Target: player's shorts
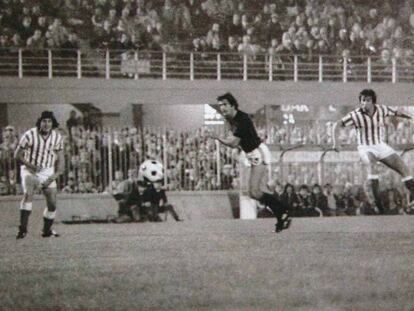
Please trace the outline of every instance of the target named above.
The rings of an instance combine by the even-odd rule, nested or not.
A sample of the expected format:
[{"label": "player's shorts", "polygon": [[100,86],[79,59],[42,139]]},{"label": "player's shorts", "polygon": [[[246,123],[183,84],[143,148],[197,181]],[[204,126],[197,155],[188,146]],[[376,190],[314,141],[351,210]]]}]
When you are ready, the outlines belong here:
[{"label": "player's shorts", "polygon": [[369,164],[370,163],[368,153],[370,153],[374,155],[377,160],[381,160],[391,155],[396,153],[396,151],[391,147],[387,144],[382,142],[382,143],[377,144],[373,145],[359,145],[358,147],[358,151],[361,159],[365,164]]},{"label": "player's shorts", "polygon": [[257,148],[252,151],[248,153],[246,153],[246,157],[249,163],[253,166],[263,164],[267,165],[270,164],[271,160],[271,155],[269,150],[267,146],[263,143],[261,143]]},{"label": "player's shorts", "polygon": [[[26,167],[26,166],[22,165],[20,170],[22,183],[22,189],[25,194],[27,189],[26,184],[26,176],[30,176],[28,175],[34,176],[36,181],[35,186],[39,186],[42,183],[48,178],[54,174],[54,169],[53,167],[49,168],[45,168],[43,169],[39,172],[35,174],[31,173]],[[56,181],[53,181],[49,186],[48,188],[56,188],[57,186]]]}]

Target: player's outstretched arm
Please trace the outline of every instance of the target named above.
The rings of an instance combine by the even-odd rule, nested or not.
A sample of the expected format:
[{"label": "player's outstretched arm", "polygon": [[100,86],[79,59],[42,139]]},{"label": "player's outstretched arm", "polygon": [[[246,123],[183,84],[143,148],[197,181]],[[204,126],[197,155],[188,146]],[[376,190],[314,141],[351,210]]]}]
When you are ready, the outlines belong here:
[{"label": "player's outstretched arm", "polygon": [[399,118],[408,119],[412,121],[413,122],[414,120],[413,116],[409,114],[403,112],[397,111],[396,110],[395,116]]},{"label": "player's outstretched arm", "polygon": [[238,147],[240,142],[240,138],[232,135],[230,135],[226,137],[218,136],[218,135],[214,133],[209,131],[205,131],[205,136],[209,138],[211,138],[217,140],[221,143],[227,146],[232,148],[236,148]]}]

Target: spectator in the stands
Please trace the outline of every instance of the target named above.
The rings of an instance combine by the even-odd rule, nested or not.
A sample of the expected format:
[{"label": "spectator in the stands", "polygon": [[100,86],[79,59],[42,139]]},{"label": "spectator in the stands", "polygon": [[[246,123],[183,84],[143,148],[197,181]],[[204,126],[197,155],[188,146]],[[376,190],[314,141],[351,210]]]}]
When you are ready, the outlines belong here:
[{"label": "spectator in the stands", "polygon": [[0,196],[3,196],[11,194],[10,191],[10,186],[8,180],[9,179],[5,176],[4,175],[0,176]]},{"label": "spectator in the stands", "polygon": [[229,35],[228,40],[226,47],[224,48],[225,52],[232,53],[237,53],[238,51],[238,43],[235,37]]},{"label": "spectator in the stands", "polygon": [[234,14],[232,18],[232,22],[228,24],[226,34],[229,38],[229,36],[233,37],[237,39],[241,39],[243,37],[244,31],[243,33],[243,28],[241,23],[241,19],[239,14]]},{"label": "spectator in the stands", "polygon": [[74,174],[71,172],[68,177],[67,182],[67,184],[63,187],[62,192],[65,193],[69,193],[69,194],[73,193],[77,193],[78,191],[78,189],[76,185]]},{"label": "spectator in the stands", "polygon": [[294,187],[291,183],[287,183],[284,188],[283,192],[280,197],[281,201],[281,203],[285,208],[288,212],[289,215],[292,216],[296,214],[296,211],[299,204],[299,200]]},{"label": "spectator in the stands", "polygon": [[62,20],[59,18],[54,18],[53,22],[49,27],[48,31],[49,31],[53,40],[56,44],[56,46],[59,46],[65,42],[68,36],[68,31],[66,27],[62,24]]},{"label": "spectator in the stands", "polygon": [[45,35],[49,28],[49,25],[48,25],[46,16],[42,15],[38,17],[37,18],[36,25],[34,26],[35,28],[40,30],[43,36],[44,35]]},{"label": "spectator in the stands", "polygon": [[380,196],[381,200],[384,210],[384,214],[389,215],[396,215],[402,213],[403,207],[403,196],[395,186],[394,188],[392,181],[388,179],[383,190],[381,191]]},{"label": "spectator in the stands", "polygon": [[31,49],[32,50],[40,50],[44,48],[45,46],[45,37],[43,37],[41,31],[37,29],[34,32],[33,36],[29,37],[27,41],[27,47]]},{"label": "spectator in the stands", "polygon": [[92,25],[96,28],[101,28],[103,27],[103,23],[105,19],[105,17],[103,13],[102,8],[98,6],[98,7],[95,8],[94,13],[91,17]]},{"label": "spectator in the stands", "polygon": [[323,216],[328,216],[330,215],[328,205],[327,198],[323,192],[321,186],[318,184],[314,184],[312,187],[311,199],[312,205],[318,212],[320,214],[322,213]]},{"label": "spectator in the stands", "polygon": [[273,15],[272,13],[270,20],[267,22],[265,30],[267,35],[267,40],[269,41],[274,38],[275,38],[279,41],[282,39],[283,29],[278,15],[274,13]]},{"label": "spectator in the stands", "polygon": [[33,27],[32,26],[32,18],[28,16],[27,16],[25,17],[24,17],[20,25],[19,26],[18,30],[21,36],[24,41],[27,41],[28,38],[33,35],[34,31]]},{"label": "spectator in the stands", "polygon": [[76,110],[71,110],[70,113],[68,120],[66,121],[66,125],[69,135],[72,135],[72,128],[80,125],[80,121],[78,116],[77,115]]}]

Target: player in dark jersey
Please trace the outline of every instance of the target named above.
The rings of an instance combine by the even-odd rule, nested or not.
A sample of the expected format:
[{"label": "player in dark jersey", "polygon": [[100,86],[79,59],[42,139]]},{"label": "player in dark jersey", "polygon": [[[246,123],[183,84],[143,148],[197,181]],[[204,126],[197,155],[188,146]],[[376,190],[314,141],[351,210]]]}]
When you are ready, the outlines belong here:
[{"label": "player in dark jersey", "polygon": [[147,217],[147,213],[144,209],[143,202],[143,194],[147,188],[147,184],[143,181],[135,179],[135,176],[130,176],[133,177],[123,181],[117,186],[117,189],[113,192],[113,196],[118,203],[119,208],[118,211],[118,217],[114,219],[114,223],[124,223],[134,221],[142,222],[146,221]]},{"label": "player in dark jersey", "polygon": [[208,131],[205,135],[217,140],[221,143],[232,148],[241,148],[246,154],[248,160],[251,165],[251,169],[249,183],[249,196],[257,200],[270,208],[276,216],[277,220],[274,231],[279,232],[289,227],[291,222],[287,212],[282,208],[277,199],[272,194],[268,192],[268,165],[271,161],[271,157],[269,149],[261,140],[258,135],[255,127],[249,115],[239,110],[237,101],[231,93],[227,93],[217,98],[218,103],[218,107],[212,106],[219,111],[230,125],[232,134],[226,137],[222,137]]},{"label": "player in dark jersey", "polygon": [[166,217],[169,212],[171,214],[175,221],[183,221],[178,215],[173,206],[173,205],[169,204],[168,201],[165,190],[162,187],[162,181],[153,182],[149,189],[149,194],[151,205],[150,214],[152,219],[156,221],[160,221],[158,213],[165,213]]},{"label": "player in dark jersey", "polygon": [[43,237],[55,237],[59,236],[56,231],[52,230],[52,225],[54,221],[56,213],[56,197],[57,189],[56,180],[63,171],[64,167],[63,154],[63,141],[61,136],[57,130],[59,124],[51,111],[43,111],[40,117],[37,121],[35,127],[25,132],[22,136],[15,152],[15,158],[22,164],[20,171],[24,196],[20,206],[20,224],[18,233],[16,238],[21,239],[26,236],[28,223],[32,208],[33,195],[37,187],[41,187],[46,200],[46,207],[43,214],[44,224],[42,234]]},{"label": "player in dark jersey", "polygon": [[338,127],[352,126],[356,129],[358,142],[358,151],[362,161],[367,165],[368,173],[368,177],[377,207],[380,213],[384,213],[379,191],[379,179],[377,161],[381,162],[402,176],[402,180],[410,193],[409,205],[412,205],[414,198],[414,182],[409,168],[395,150],[385,142],[385,119],[392,116],[407,119],[413,119],[412,117],[404,113],[395,110],[385,105],[376,104],[377,98],[376,93],[371,89],[365,89],[360,92],[359,97],[360,107],[350,112],[333,126],[333,148],[338,150],[339,146],[337,143]]}]

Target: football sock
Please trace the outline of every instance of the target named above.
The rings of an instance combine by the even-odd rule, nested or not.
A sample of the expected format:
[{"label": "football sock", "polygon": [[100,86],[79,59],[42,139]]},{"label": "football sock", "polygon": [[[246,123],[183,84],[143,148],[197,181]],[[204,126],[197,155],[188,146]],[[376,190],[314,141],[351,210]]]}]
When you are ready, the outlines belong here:
[{"label": "football sock", "polygon": [[20,229],[23,231],[27,231],[27,229],[30,213],[31,215],[31,211],[27,210],[20,209]]},{"label": "football sock", "polygon": [[51,212],[46,208],[45,209],[43,215],[44,216],[43,219],[44,221],[43,232],[46,233],[50,231],[53,224],[56,213],[55,211]]},{"label": "football sock", "polygon": [[20,206],[20,230],[25,231],[27,231],[27,228],[29,219],[32,209],[32,202],[29,202],[21,201]]},{"label": "football sock", "polygon": [[50,231],[54,221],[53,219],[49,219],[44,217],[43,219],[44,221],[43,232],[45,233]]}]

